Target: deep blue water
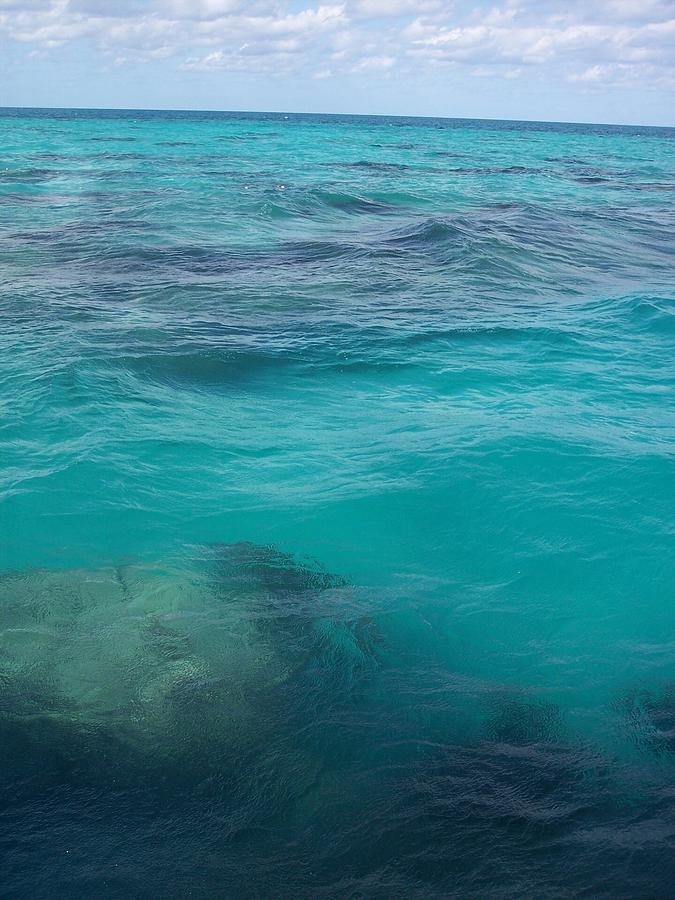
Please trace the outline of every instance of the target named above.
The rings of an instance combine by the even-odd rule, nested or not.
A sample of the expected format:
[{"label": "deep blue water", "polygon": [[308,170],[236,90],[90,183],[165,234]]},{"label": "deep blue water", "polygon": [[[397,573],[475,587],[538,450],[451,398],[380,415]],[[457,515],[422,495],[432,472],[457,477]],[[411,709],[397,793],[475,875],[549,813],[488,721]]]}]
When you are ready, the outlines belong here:
[{"label": "deep blue water", "polygon": [[675,129],[516,122],[189,112],[0,110],[0,845],[2,898],[45,898],[670,898],[675,880]]}]

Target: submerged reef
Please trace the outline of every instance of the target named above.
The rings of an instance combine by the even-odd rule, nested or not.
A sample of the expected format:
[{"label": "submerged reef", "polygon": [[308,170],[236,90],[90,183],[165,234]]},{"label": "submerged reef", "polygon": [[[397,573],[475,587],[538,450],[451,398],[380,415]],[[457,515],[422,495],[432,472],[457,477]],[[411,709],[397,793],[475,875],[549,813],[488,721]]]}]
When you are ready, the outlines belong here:
[{"label": "submerged reef", "polygon": [[[210,546],[200,558],[182,566],[133,565],[95,571],[35,571],[6,575],[0,582],[0,608],[4,611],[0,633],[0,730],[5,748],[40,744],[38,755],[56,754],[83,762],[102,752],[119,760],[137,756],[148,766],[187,759],[197,767],[200,756],[212,760],[221,753],[244,753],[264,741],[266,729],[276,728],[289,683],[300,679],[325,681],[322,691],[351,683],[370,658],[372,629],[367,623],[332,620],[318,597],[333,588],[346,588],[345,580],[301,563],[274,548],[243,544]],[[309,689],[295,685],[294,696]]]},{"label": "submerged reef", "polygon": [[255,724],[254,695],[282,673],[281,665],[244,624],[236,620],[204,582],[175,571],[169,574],[149,568],[128,567],[122,582],[117,571],[34,572],[5,578],[0,586],[0,603],[5,613],[0,638],[0,675],[13,701],[0,718],[0,727],[14,738],[37,729],[60,736],[42,747],[46,756],[67,744],[75,754],[79,746],[85,758],[90,745],[106,745],[116,758],[136,753],[148,762],[188,751],[192,756],[207,736],[226,733],[240,741]]}]

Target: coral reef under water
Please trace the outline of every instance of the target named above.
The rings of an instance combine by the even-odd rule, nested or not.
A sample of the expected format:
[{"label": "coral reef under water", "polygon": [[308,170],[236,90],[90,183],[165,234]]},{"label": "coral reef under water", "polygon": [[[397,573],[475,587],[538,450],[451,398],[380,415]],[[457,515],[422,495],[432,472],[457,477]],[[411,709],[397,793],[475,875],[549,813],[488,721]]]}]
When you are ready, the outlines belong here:
[{"label": "coral reef under water", "polygon": [[367,661],[369,627],[360,622],[356,628],[320,615],[310,607],[319,593],[346,584],[343,580],[297,563],[291,555],[250,543],[208,548],[208,567],[129,566],[97,571],[37,571],[6,575],[0,583],[0,607],[4,611],[0,637],[0,727],[6,736],[39,731],[50,739],[40,741],[44,748],[90,746],[94,735],[103,743],[152,759],[189,757],[192,765],[199,754],[260,744],[284,683],[293,678],[309,677],[318,670],[345,680]]}]

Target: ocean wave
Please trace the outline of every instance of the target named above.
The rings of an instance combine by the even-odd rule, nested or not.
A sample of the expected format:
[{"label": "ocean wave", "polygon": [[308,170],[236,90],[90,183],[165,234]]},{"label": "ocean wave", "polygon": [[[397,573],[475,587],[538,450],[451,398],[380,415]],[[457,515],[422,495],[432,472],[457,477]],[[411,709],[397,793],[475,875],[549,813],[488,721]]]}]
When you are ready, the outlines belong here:
[{"label": "ocean wave", "polygon": [[11,897],[264,897],[561,898],[583,891],[595,897],[662,897],[672,881],[673,684],[672,567],[675,447],[673,141],[670,131],[563,125],[231,114],[7,111],[0,190],[0,499],[0,765],[3,775],[3,890]]}]

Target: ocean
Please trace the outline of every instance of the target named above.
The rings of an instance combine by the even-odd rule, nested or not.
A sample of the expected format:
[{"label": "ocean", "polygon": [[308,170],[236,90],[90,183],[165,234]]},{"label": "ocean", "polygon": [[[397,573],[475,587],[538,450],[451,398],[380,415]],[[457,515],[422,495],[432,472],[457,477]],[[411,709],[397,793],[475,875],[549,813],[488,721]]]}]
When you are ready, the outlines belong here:
[{"label": "ocean", "polygon": [[392,898],[671,898],[675,874],[675,129],[466,120],[231,113],[0,109],[0,785],[0,896],[14,899],[143,898],[388,900]]}]

